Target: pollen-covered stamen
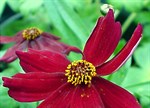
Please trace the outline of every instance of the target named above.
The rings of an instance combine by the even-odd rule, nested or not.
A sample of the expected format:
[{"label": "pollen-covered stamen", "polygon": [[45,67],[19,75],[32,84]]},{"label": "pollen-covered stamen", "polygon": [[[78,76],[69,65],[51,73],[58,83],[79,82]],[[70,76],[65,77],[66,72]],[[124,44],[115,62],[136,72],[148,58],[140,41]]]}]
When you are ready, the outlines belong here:
[{"label": "pollen-covered stamen", "polygon": [[78,84],[90,84],[92,79],[92,77],[96,76],[96,71],[95,67],[92,63],[88,62],[85,60],[77,60],[79,61],[75,61],[68,65],[67,69],[65,70],[66,72],[65,76],[66,75],[68,79],[68,83],[69,82],[75,85],[76,86]]},{"label": "pollen-covered stamen", "polygon": [[31,28],[27,28],[29,29],[24,30],[22,34],[24,39],[28,40],[32,40],[41,35],[42,31],[40,29],[33,27]]}]

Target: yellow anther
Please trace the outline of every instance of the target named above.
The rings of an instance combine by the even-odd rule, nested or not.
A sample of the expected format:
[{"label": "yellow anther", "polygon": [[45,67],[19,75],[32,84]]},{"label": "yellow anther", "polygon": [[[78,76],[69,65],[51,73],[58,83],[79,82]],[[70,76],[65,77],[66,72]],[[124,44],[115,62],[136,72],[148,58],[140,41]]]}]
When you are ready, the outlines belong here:
[{"label": "yellow anther", "polygon": [[41,35],[42,31],[40,29],[33,27],[31,28],[25,29],[22,33],[24,39],[28,40],[32,40]]},{"label": "yellow anther", "polygon": [[65,69],[66,73],[65,76],[67,76],[68,80],[67,82],[69,82],[74,85],[77,86],[75,85],[82,84],[90,84],[92,79],[92,77],[96,76],[96,71],[95,67],[92,63],[88,62],[85,60],[77,60],[79,61],[75,61],[68,65],[66,71]]}]

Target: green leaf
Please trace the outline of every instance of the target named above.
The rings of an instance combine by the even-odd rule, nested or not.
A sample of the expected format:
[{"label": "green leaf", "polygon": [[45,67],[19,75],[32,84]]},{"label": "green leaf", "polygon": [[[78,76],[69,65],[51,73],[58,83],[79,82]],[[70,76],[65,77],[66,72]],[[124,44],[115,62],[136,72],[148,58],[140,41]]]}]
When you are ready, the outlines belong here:
[{"label": "green leaf", "polygon": [[71,32],[71,29],[67,27],[67,26],[61,17],[57,9],[58,8],[55,4],[54,1],[50,1],[44,0],[44,5],[46,9],[50,19],[55,28],[61,33],[63,38],[62,37],[63,41],[64,41],[71,45],[75,45],[80,47],[81,48],[82,48],[81,41],[73,32],[72,30]]},{"label": "green leaf", "polygon": [[100,3],[99,0],[91,1],[93,0],[81,0],[83,1],[79,0],[75,0],[67,1],[69,0],[64,0],[65,4],[70,8],[73,10],[77,10],[75,11],[77,15],[78,16],[79,16],[81,20],[82,18],[82,23],[83,21],[85,26],[86,24],[87,29],[90,29],[86,32],[91,33],[92,29],[93,31],[93,27],[94,27],[97,20],[100,16],[102,16],[100,12],[100,8],[98,4]]},{"label": "green leaf", "polygon": [[66,5],[69,6],[71,8],[84,8],[82,7],[92,3],[92,0],[62,0],[66,3],[64,4],[68,4]]},{"label": "green leaf", "polygon": [[143,3],[144,1],[145,8],[147,8],[147,10],[150,10],[150,0],[144,0]]},{"label": "green leaf", "polygon": [[132,11],[136,12],[134,11],[139,11],[143,8],[141,7],[144,7],[145,4],[144,4],[143,0],[131,0],[133,1],[129,0],[108,0],[108,4],[109,3],[112,5],[116,8],[122,9],[124,6],[126,10],[127,9],[129,11],[134,12]]},{"label": "green leaf", "polygon": [[150,97],[145,96],[141,96],[143,97],[140,97],[140,103],[142,104],[142,108],[150,108]]},{"label": "green leaf", "polygon": [[149,33],[150,27],[150,21],[149,24],[145,24],[144,26],[143,35],[142,43],[149,42],[150,42],[150,31]]},{"label": "green leaf", "polygon": [[82,59],[82,55],[83,54],[72,52],[69,54],[70,55],[66,57],[71,61],[79,60]]},{"label": "green leaf", "polygon": [[[137,94],[143,96],[149,96],[150,98],[150,81],[148,81],[146,82],[137,84],[129,86],[126,86],[125,88],[132,92],[136,95]],[[136,79],[135,78],[135,80],[136,80]]]},{"label": "green leaf", "polygon": [[112,74],[107,77],[107,79],[119,85],[121,85],[124,80],[125,79],[129,69],[131,65],[131,57],[119,70]]},{"label": "green leaf", "polygon": [[[131,57],[128,61],[127,59],[127,62],[116,72],[110,75],[104,77],[111,81],[119,85],[121,85],[125,78],[129,68],[130,68],[131,64]],[[118,45],[117,46],[117,47],[113,53],[113,55],[108,59],[112,59],[116,54],[117,56],[117,52],[118,54],[121,49],[122,49],[126,42],[123,38],[122,40],[120,40]]]},{"label": "green leaf", "polygon": [[139,22],[143,24],[145,24],[150,23],[150,12],[148,11],[142,11],[138,13],[136,18],[135,19],[136,22],[138,23]]},{"label": "green leaf", "polygon": [[150,76],[149,78],[150,74],[150,67],[149,69],[150,63],[150,44],[144,44],[144,45],[136,49],[135,53],[134,54],[135,61],[139,67],[132,66],[134,67],[130,68],[125,79],[122,84],[122,86],[126,88],[134,93],[140,94],[148,96],[150,95],[149,92],[150,94]]},{"label": "green leaf", "polygon": [[[19,14],[16,14],[8,18],[8,19],[1,23],[0,28],[1,35],[6,35],[4,36],[11,34],[11,33],[7,31],[6,33],[5,31],[8,26],[12,26],[10,25],[15,22],[16,20],[17,22],[17,19],[21,17],[21,14],[17,13]],[[14,27],[10,28],[12,27],[8,28],[12,31],[15,31],[13,30],[17,27],[16,26]],[[19,25],[19,27],[20,27],[20,26]],[[13,29],[12,30],[12,28],[13,28]],[[18,31],[17,30],[17,32],[18,32]],[[13,33],[14,33],[15,32],[13,32]]]},{"label": "green leaf", "polygon": [[1,17],[1,16],[3,12],[6,2],[6,0],[1,0],[0,3],[0,19]]},{"label": "green leaf", "polygon": [[119,43],[116,48],[114,52],[112,53],[115,55],[120,52],[118,51],[122,51],[121,50],[124,46],[126,43],[127,42],[123,39],[122,38],[119,42]]},{"label": "green leaf", "polygon": [[20,7],[20,6],[24,0],[7,0],[8,5],[10,6],[13,11],[18,12]]},{"label": "green leaf", "polygon": [[43,7],[41,7],[43,3],[43,0],[35,0],[37,1],[31,0],[26,0],[22,2],[20,6],[20,12],[24,15],[26,15],[30,13],[35,13],[33,12],[39,11],[37,10]]},{"label": "green leaf", "polygon": [[74,10],[73,12],[72,8],[69,8],[65,3],[65,2],[57,0],[54,1],[60,15],[65,22],[71,29],[82,42],[83,43],[85,43],[86,38],[89,34],[88,30],[89,32],[89,30],[86,26],[84,22],[83,24],[83,21],[78,15]]},{"label": "green leaf", "polygon": [[149,78],[150,73],[142,69],[134,67],[133,67],[129,69],[126,77],[122,85],[125,87],[130,86],[132,86],[142,83],[149,81],[150,81],[150,76]]},{"label": "green leaf", "polygon": [[[47,21],[47,16],[44,15],[40,17],[34,16],[31,15],[30,17],[26,17],[21,19],[17,19],[20,17],[20,14],[18,14],[16,15],[9,18],[9,19],[2,23],[0,30],[2,31],[1,34],[3,35],[14,36],[16,33],[29,27],[37,27],[41,29],[43,31],[50,31],[48,27],[48,24],[46,24],[50,22]],[[44,21],[42,23],[44,24],[38,23],[42,20]]]},{"label": "green leaf", "polygon": [[141,47],[140,47],[137,49],[136,50],[134,54],[134,57],[137,64],[143,69],[145,70],[143,71],[150,73],[150,67],[149,69],[150,63],[150,44],[145,44]]}]

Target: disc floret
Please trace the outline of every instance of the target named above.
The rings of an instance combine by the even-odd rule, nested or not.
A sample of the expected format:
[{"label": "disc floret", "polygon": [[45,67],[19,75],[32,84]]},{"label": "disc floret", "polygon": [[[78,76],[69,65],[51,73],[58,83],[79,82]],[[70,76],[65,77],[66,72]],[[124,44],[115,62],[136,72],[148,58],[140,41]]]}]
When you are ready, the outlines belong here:
[{"label": "disc floret", "polygon": [[91,83],[92,77],[96,76],[96,70],[95,66],[91,63],[85,60],[77,60],[79,61],[75,61],[68,65],[66,71],[65,69],[66,73],[65,75],[67,76],[68,80],[67,82],[69,82],[75,85],[75,86],[79,84],[84,84],[86,85]]},{"label": "disc floret", "polygon": [[28,28],[24,30],[22,34],[24,39],[28,40],[32,40],[41,35],[42,31],[39,29],[35,27],[30,27],[32,28]]}]

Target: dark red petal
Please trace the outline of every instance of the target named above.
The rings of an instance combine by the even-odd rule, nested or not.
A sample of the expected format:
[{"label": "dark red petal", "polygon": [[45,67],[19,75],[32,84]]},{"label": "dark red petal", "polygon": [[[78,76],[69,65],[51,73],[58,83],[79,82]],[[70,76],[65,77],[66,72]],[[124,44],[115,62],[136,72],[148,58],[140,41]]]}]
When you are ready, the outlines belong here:
[{"label": "dark red petal", "polygon": [[35,40],[30,42],[29,47],[33,49],[42,50],[52,50],[63,54],[67,54],[67,55],[72,51],[77,53],[81,53],[83,52],[79,49],[75,47],[71,46],[68,45],[60,42],[53,39],[42,36],[35,39]]},{"label": "dark red petal", "polygon": [[73,46],[70,46],[61,42],[47,38],[43,37],[44,38],[40,39],[38,43],[40,44],[37,44],[41,47],[39,48],[43,50],[44,49],[51,50],[61,53],[65,54],[69,54],[71,51],[79,53],[81,53],[83,52],[79,49]]},{"label": "dark red petal", "polygon": [[[35,39],[34,41],[35,41],[35,44],[32,44],[32,47],[38,49],[38,50],[54,50],[54,51],[58,51],[62,49],[62,46],[60,44],[57,44],[57,41],[50,38],[46,38],[46,37],[41,36]],[[35,47],[35,46],[37,46]],[[37,47],[37,48],[36,47]]]},{"label": "dark red petal", "polygon": [[40,35],[51,39],[57,40],[60,40],[60,37],[58,37],[46,32],[44,32]]},{"label": "dark red petal", "polygon": [[4,77],[2,78],[4,82],[4,86],[9,88],[9,95],[16,100],[22,102],[29,102],[38,101],[47,98],[49,94],[59,87],[64,83],[66,82],[66,78],[64,74],[59,72],[51,73],[40,72],[34,73],[36,72],[30,72],[25,74],[19,73],[12,77],[13,78],[8,78]]},{"label": "dark red petal", "polygon": [[104,108],[104,107],[103,103],[99,94],[93,85],[90,86],[92,87],[84,86],[79,86],[81,85],[77,86],[76,90],[71,100],[70,107],[71,108]]},{"label": "dark red petal", "polygon": [[73,46],[70,46],[61,42],[58,43],[63,46],[62,53],[65,54],[70,55],[68,54],[72,51],[77,53],[81,53],[82,55],[82,51],[78,48]]},{"label": "dark red petal", "polygon": [[99,19],[96,26],[93,31],[85,46],[84,53],[84,58],[82,58],[92,63],[96,66],[100,65],[108,59],[115,49],[121,37],[121,27],[120,23],[116,22],[115,23],[113,12],[112,10],[109,10],[108,14],[104,17],[99,18]]},{"label": "dark red petal", "polygon": [[22,41],[26,40],[23,38],[23,31],[18,32],[15,36],[16,37],[15,40],[16,43],[21,41],[24,40]]},{"label": "dark red petal", "polygon": [[8,36],[0,36],[0,44],[3,44],[13,42],[18,43],[24,41],[22,34],[22,31],[21,31],[17,33],[16,34],[16,35],[12,37]]},{"label": "dark red petal", "polygon": [[131,38],[126,44],[122,50],[111,60],[107,62],[101,66],[97,67],[97,73],[101,75],[107,75],[112,73],[119,69],[128,59],[132,54],[139,43],[141,39],[142,35],[142,25],[139,24],[135,30]]},{"label": "dark red petal", "polygon": [[[72,46],[70,46],[61,42],[58,41],[60,38],[51,34],[45,32],[44,31],[41,35],[47,38],[44,38],[44,42],[48,42],[46,43],[50,45],[48,46],[52,47],[47,49],[52,49],[65,54],[68,54],[72,51],[77,53],[81,53],[82,55],[82,51],[76,47]],[[43,46],[48,47],[46,45]]]},{"label": "dark red petal", "polygon": [[0,44],[3,44],[13,42],[15,41],[15,37],[5,36],[0,36]]},{"label": "dark red petal", "polygon": [[27,47],[28,41],[23,41],[25,42],[21,42],[17,43],[6,51],[6,53],[2,56],[4,57],[0,58],[0,61],[3,61],[8,63],[13,61],[17,59],[17,55],[15,53],[16,51],[20,51],[25,49]]},{"label": "dark red petal", "polygon": [[[74,92],[74,86],[67,83],[63,85],[55,91],[46,99],[37,107],[39,108],[71,108],[70,105],[70,100]],[[78,108],[80,108],[79,106]]]},{"label": "dark red petal", "polygon": [[141,108],[138,102],[134,97],[134,96],[124,89],[106,80],[102,78],[93,78],[94,82],[93,80],[93,83],[95,86],[100,95],[105,107],[106,108]]},{"label": "dark red petal", "polygon": [[40,50],[42,51],[37,50],[29,49],[29,52],[16,52],[20,60],[20,63],[22,67],[25,71],[26,72],[41,72],[39,71],[48,72],[64,72],[67,66],[70,62],[66,57],[59,53],[57,53],[52,51]]},{"label": "dark red petal", "polygon": [[29,41],[28,48],[33,48],[31,49],[39,50],[40,48],[37,41],[36,40],[35,38],[34,41]]}]

